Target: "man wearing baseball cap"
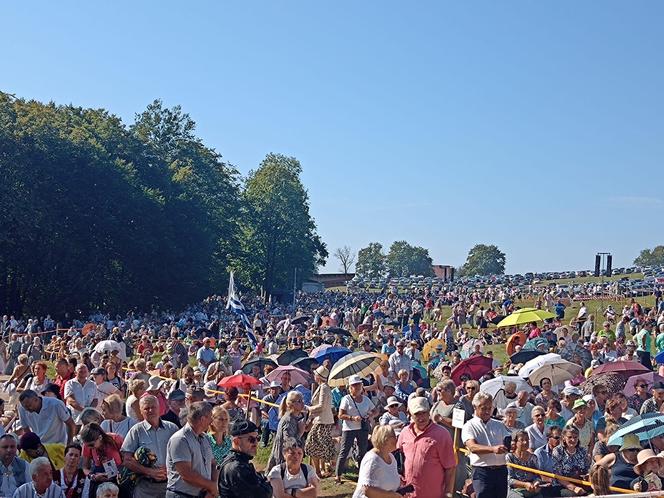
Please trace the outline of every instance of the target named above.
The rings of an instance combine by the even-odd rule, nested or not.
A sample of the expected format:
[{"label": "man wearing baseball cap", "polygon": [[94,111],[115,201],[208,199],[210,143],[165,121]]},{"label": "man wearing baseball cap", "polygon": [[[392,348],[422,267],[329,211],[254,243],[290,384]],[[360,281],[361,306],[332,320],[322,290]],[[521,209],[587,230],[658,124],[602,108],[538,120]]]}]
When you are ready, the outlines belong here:
[{"label": "man wearing baseball cap", "polygon": [[405,480],[407,484],[412,484],[415,489],[414,496],[421,498],[448,498],[453,496],[456,463],[454,455],[452,438],[447,430],[431,421],[430,408],[427,398],[415,396],[408,400],[408,410],[412,422],[400,432],[396,448],[403,450],[405,461]]},{"label": "man wearing baseball cap", "polygon": [[257,473],[251,461],[256,454],[258,443],[258,428],[253,422],[243,419],[234,421],[230,429],[230,435],[232,439],[232,448],[220,467],[218,480],[220,496],[227,498],[271,498],[273,494],[272,486],[262,474]]}]

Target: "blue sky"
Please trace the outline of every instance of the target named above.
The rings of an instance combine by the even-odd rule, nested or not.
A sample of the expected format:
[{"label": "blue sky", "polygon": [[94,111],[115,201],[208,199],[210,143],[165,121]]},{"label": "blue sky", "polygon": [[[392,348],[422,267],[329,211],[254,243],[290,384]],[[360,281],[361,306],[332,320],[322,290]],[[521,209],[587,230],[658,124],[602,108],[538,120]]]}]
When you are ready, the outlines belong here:
[{"label": "blue sky", "polygon": [[[595,251],[613,251],[615,266],[629,265],[640,249],[662,243],[661,230],[664,211],[664,34],[664,3],[656,1],[542,2],[400,2],[378,1],[346,2],[166,2],[7,2],[2,9],[0,89],[22,97],[108,109],[128,122],[156,97],[169,106],[179,104],[196,120],[200,137],[244,173],[257,166],[268,151],[297,156],[304,168],[303,176],[319,231],[331,250],[347,244],[356,250],[375,240],[388,245],[399,238],[428,248],[435,263],[460,265],[475,243],[495,243],[507,254],[508,272],[591,268]],[[335,272],[340,265],[332,258],[325,269]]]}]

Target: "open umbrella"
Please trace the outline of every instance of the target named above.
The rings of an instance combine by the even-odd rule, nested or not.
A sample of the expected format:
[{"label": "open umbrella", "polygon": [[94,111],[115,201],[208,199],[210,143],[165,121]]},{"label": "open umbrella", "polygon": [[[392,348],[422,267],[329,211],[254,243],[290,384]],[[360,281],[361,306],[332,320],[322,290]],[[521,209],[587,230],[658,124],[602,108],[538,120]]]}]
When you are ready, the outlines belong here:
[{"label": "open umbrella", "polygon": [[537,337],[529,340],[523,345],[522,350],[537,350],[545,352],[549,351],[549,343],[545,338],[541,337]]},{"label": "open umbrella", "polygon": [[219,381],[217,385],[223,388],[228,389],[232,387],[248,387],[260,385],[263,383],[260,380],[252,376],[244,374],[235,374],[237,375],[228,376],[223,378]]},{"label": "open umbrella", "polygon": [[525,333],[521,331],[519,331],[509,336],[506,342],[506,350],[507,354],[511,356],[516,350],[517,346],[523,347],[527,341],[527,337]]},{"label": "open umbrella", "polygon": [[640,363],[634,361],[620,360],[618,361],[605,363],[594,369],[591,375],[592,376],[600,375],[606,373],[615,373],[625,377],[626,378],[642,373],[647,373],[652,371]]},{"label": "open umbrella", "polygon": [[646,372],[648,373],[638,374],[630,377],[626,382],[624,392],[626,396],[633,396],[636,392],[636,384],[642,382],[648,385],[648,391],[655,382],[664,382],[664,377],[661,376],[654,372]]},{"label": "open umbrella", "polygon": [[332,366],[328,380],[328,385],[335,387],[345,385],[348,378],[352,375],[358,375],[364,377],[374,372],[379,367],[382,360],[381,356],[375,353],[365,352],[355,352],[345,356]]},{"label": "open umbrella", "polygon": [[293,324],[297,325],[302,324],[309,320],[311,320],[311,317],[309,316],[300,316],[291,320],[291,324]]},{"label": "open umbrella", "polygon": [[422,366],[414,362],[412,371],[413,375],[413,381],[416,383],[417,387],[422,387],[428,389],[430,388],[430,381],[426,369]]},{"label": "open umbrella", "polygon": [[462,345],[460,355],[461,353],[462,358],[469,358],[470,354],[474,352],[476,344],[480,344],[480,352],[483,352],[483,348],[485,343],[482,339],[476,338],[471,338]]},{"label": "open umbrella", "polygon": [[291,379],[291,385],[303,384],[308,385],[311,381],[311,377],[306,371],[291,365],[286,365],[284,366],[280,366],[273,370],[264,377],[265,383],[269,383],[273,381],[281,382],[282,375],[286,372],[290,373]]},{"label": "open umbrella", "polygon": [[524,364],[521,368],[518,373],[520,378],[527,379],[531,373],[533,371],[548,361],[558,360],[561,359],[560,355],[555,353],[548,353],[536,357],[530,360]]},{"label": "open umbrella", "polygon": [[453,368],[451,372],[451,378],[458,386],[461,382],[461,376],[466,375],[475,380],[479,380],[484,375],[492,370],[493,359],[482,355],[476,355],[462,361]]},{"label": "open umbrella", "polygon": [[309,354],[310,357],[315,357],[319,352],[324,351],[329,348],[334,347],[330,344],[328,344],[324,343],[312,349],[310,353]]},{"label": "open umbrella", "polygon": [[620,429],[613,434],[608,441],[608,445],[621,445],[624,436],[628,434],[634,434],[638,435],[641,441],[645,441],[660,435],[664,435],[664,414],[655,412],[657,413],[648,413],[634,417],[622,425]]},{"label": "open umbrella", "polygon": [[327,333],[335,335],[341,335],[349,337],[352,337],[352,334],[347,330],[337,327],[331,327],[326,330]]},{"label": "open umbrella", "polygon": [[441,346],[444,352],[446,346],[444,340],[440,339],[432,339],[425,344],[422,349],[422,357],[423,361],[428,362],[430,356],[434,351],[437,346]]},{"label": "open umbrella", "polygon": [[328,359],[334,364],[339,360],[352,352],[350,349],[342,347],[333,346],[324,350],[313,357],[320,365],[327,359]]},{"label": "open umbrella", "polygon": [[303,349],[300,348],[296,349],[288,349],[278,356],[277,361],[278,365],[289,365],[295,360],[299,358],[306,357],[308,356],[306,352]]},{"label": "open umbrella", "polygon": [[593,390],[596,385],[600,385],[605,386],[610,397],[616,393],[623,391],[626,383],[626,377],[615,373],[606,373],[598,376],[592,375],[581,385],[582,391],[586,394],[592,394]]},{"label": "open umbrella", "polygon": [[581,366],[562,359],[561,357],[560,359],[547,361],[532,371],[528,377],[532,385],[540,385],[542,380],[547,378],[551,380],[552,386],[558,386],[580,374],[583,370]]},{"label": "open umbrella", "polygon": [[111,353],[113,351],[118,351],[120,359],[126,360],[125,347],[116,341],[112,340],[103,340],[96,344],[93,350],[101,354],[107,353]]},{"label": "open umbrella", "polygon": [[657,364],[664,364],[664,351],[662,351],[655,356],[654,359]]},{"label": "open umbrella", "polygon": [[529,361],[533,359],[548,353],[536,350],[530,350],[524,351],[522,350],[510,356],[510,361],[513,365],[524,364]]},{"label": "open umbrella", "polygon": [[312,374],[312,367],[319,364],[315,358],[307,357],[299,358],[292,363],[292,365],[305,371]]},{"label": "open umbrella", "polygon": [[259,358],[253,359],[246,362],[242,367],[242,373],[248,374],[251,372],[254,365],[259,365],[261,374],[262,375],[265,366],[271,366],[276,368],[278,366],[276,362],[269,358],[261,357]]},{"label": "open umbrella", "polygon": [[483,382],[480,386],[480,391],[491,394],[494,398],[499,391],[504,390],[506,382],[515,382],[517,392],[523,390],[530,392],[532,391],[532,387],[523,379],[517,376],[498,376]]},{"label": "open umbrella", "polygon": [[499,328],[525,324],[527,323],[540,321],[548,319],[555,318],[556,315],[548,311],[532,308],[522,308],[512,313],[495,325]]}]

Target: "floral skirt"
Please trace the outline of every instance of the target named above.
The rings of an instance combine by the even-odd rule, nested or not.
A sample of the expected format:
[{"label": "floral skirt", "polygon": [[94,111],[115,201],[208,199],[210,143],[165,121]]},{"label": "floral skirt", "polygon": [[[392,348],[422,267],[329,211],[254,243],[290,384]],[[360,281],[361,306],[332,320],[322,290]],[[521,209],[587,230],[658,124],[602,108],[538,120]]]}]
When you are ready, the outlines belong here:
[{"label": "floral skirt", "polygon": [[305,446],[305,454],[308,456],[320,459],[326,461],[333,461],[336,457],[335,443],[332,437],[332,432],[333,424],[314,424],[309,433]]}]

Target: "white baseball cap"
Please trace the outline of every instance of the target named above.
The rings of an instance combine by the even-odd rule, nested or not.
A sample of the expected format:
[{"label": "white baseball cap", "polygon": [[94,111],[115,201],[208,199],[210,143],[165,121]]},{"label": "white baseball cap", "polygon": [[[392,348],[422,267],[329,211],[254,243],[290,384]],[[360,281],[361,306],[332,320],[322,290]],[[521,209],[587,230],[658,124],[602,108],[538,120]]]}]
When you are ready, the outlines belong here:
[{"label": "white baseball cap", "polygon": [[360,376],[356,375],[351,375],[348,380],[348,385],[350,386],[356,384],[362,384],[363,382]]}]

